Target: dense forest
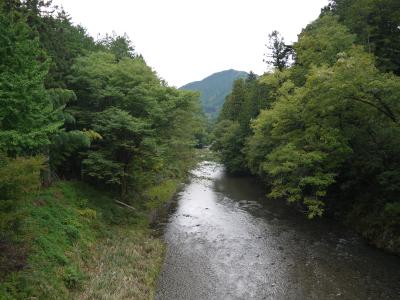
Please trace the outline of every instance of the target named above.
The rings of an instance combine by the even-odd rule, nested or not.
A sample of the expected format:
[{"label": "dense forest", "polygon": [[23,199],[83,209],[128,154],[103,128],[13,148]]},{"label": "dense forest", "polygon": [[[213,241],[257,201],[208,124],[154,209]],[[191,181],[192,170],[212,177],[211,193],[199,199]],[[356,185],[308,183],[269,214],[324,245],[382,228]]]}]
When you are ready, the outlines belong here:
[{"label": "dense forest", "polygon": [[[90,244],[87,240],[92,229],[99,231],[99,224],[92,220],[100,215],[112,223],[123,223],[123,212],[108,203],[115,199],[129,205],[138,199],[149,199],[155,188],[165,185],[167,190],[172,192],[171,184],[181,178],[193,160],[193,152],[197,138],[203,134],[203,121],[197,94],[169,87],[146,63],[143,57],[137,53],[128,37],[111,34],[95,41],[81,26],[73,25],[67,13],[52,5],[51,1],[23,0],[1,0],[0,10],[0,299],[7,299],[37,297],[41,299],[68,298],[68,288],[76,287],[82,278],[82,271],[72,254],[68,257],[65,253],[70,252],[80,243],[80,251],[88,251]],[[43,187],[56,185],[43,193]],[[104,195],[109,195],[109,199],[101,200]],[[62,183],[67,178],[71,183]]]},{"label": "dense forest", "polygon": [[335,0],[323,9],[319,18],[304,28],[293,45],[288,45],[276,30],[271,33],[265,60],[274,68],[259,78],[252,74],[235,82],[232,93],[227,97],[214,132],[215,140],[213,147],[220,152],[223,162],[232,173],[249,173],[259,176],[265,183],[268,198],[288,201],[312,218],[328,214],[338,218],[353,226],[374,244],[394,252],[400,253],[400,82],[400,2],[396,0]]}]

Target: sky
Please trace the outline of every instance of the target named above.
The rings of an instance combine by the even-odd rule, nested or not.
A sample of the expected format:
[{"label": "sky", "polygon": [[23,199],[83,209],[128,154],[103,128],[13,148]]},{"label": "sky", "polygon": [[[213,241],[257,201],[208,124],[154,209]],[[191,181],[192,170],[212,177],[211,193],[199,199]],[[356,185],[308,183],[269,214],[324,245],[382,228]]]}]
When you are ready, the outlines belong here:
[{"label": "sky", "polygon": [[87,29],[89,34],[95,37],[114,32],[121,35],[125,33],[131,38],[137,52],[143,55],[147,63],[170,85],[178,87],[190,82],[200,80],[216,72],[231,69],[262,74],[269,68],[263,61],[269,33],[277,29],[288,43],[295,42],[300,31],[309,23],[318,17],[321,8],[328,4],[328,0],[163,0],[53,0],[53,3],[63,7],[71,16],[73,23],[82,25]]}]

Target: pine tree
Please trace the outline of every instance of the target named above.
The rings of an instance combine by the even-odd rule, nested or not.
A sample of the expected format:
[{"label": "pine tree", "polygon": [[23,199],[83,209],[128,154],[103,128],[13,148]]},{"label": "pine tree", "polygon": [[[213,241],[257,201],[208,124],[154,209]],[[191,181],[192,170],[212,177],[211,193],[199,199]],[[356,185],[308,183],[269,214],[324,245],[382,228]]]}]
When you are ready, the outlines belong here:
[{"label": "pine tree", "polygon": [[263,61],[270,65],[271,65],[281,71],[289,66],[290,58],[292,54],[292,47],[285,44],[284,38],[281,36],[279,32],[275,30],[268,36],[270,42],[266,45],[269,52],[265,53],[266,59]]}]

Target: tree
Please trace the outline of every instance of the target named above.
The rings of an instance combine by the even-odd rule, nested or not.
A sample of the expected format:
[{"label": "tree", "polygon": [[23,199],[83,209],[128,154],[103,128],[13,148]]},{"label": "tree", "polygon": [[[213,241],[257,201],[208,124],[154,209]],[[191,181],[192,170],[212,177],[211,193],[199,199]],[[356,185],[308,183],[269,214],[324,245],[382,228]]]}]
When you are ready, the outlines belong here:
[{"label": "tree", "polygon": [[95,50],[100,47],[96,45],[92,37],[88,35],[83,27],[73,25],[70,18],[66,12],[62,10],[52,14],[43,16],[39,16],[40,18],[41,25],[38,30],[41,47],[45,50],[51,61],[48,77],[46,77],[46,88],[68,88],[66,78],[71,75],[71,68],[77,58],[84,55],[89,51]]},{"label": "tree", "polygon": [[132,161],[140,152],[140,147],[148,126],[144,121],[133,117],[128,112],[112,107],[98,114],[93,125],[93,129],[100,134],[101,138],[88,154],[88,158],[83,161],[84,168],[83,171],[85,175],[98,181],[103,182],[119,187],[121,196],[127,195],[129,189],[130,170]]},{"label": "tree", "polygon": [[131,41],[127,35],[125,33],[123,36],[117,35],[114,31],[112,35],[107,34],[104,38],[99,41],[99,44],[103,46],[107,49],[114,54],[117,59],[117,60],[121,60],[123,57],[134,58],[135,56],[134,46],[133,46]]},{"label": "tree", "polygon": [[219,122],[216,126],[214,131],[215,141],[213,145],[213,149],[217,151],[221,154],[222,161],[227,168],[231,173],[242,173],[245,169],[244,160],[244,156],[241,151],[243,144],[243,137],[240,130],[240,124],[231,120],[226,119]]},{"label": "tree", "polygon": [[236,173],[244,173],[248,171],[244,154],[245,141],[251,133],[250,124],[251,120],[257,116],[260,110],[267,107],[271,103],[267,100],[269,97],[270,91],[269,87],[264,84],[264,82],[258,81],[256,76],[251,72],[246,80],[239,79],[235,82],[231,93],[227,96],[223,107],[214,131],[215,141],[213,148],[221,153],[222,158],[229,171]]},{"label": "tree", "polygon": [[281,71],[289,66],[290,62],[291,55],[293,54],[291,46],[285,44],[284,39],[279,32],[275,30],[270,34],[268,36],[269,41],[267,45],[268,52],[264,55],[267,57],[263,61],[270,65],[271,65]]},{"label": "tree", "polygon": [[[400,112],[399,102],[396,100],[400,91],[397,76],[380,74],[374,65],[374,60],[367,54],[358,48],[354,48],[346,54],[342,53],[336,63],[331,67],[324,66],[312,68],[303,87],[298,88],[291,94],[282,93],[271,109],[262,112],[259,117],[253,124],[254,135],[248,140],[246,151],[250,166],[257,173],[267,177],[271,187],[270,196],[304,204],[310,217],[322,214],[333,185],[341,187],[341,197],[354,201],[354,197],[369,197],[373,194],[377,197],[392,203],[395,180],[392,174],[397,167],[397,152],[400,146],[398,119]],[[382,211],[385,207],[374,202],[375,208]],[[386,179],[381,181],[382,176]]]},{"label": "tree", "polygon": [[243,108],[245,101],[245,94],[246,88],[244,79],[238,79],[233,83],[232,91],[226,98],[219,117],[221,119],[228,119],[234,121],[238,121],[240,113]]},{"label": "tree", "polygon": [[166,86],[146,64],[140,56],[123,56],[117,59],[118,54],[110,50],[94,52],[78,59],[72,70],[73,74],[69,78],[69,84],[77,94],[77,102],[71,102],[67,109],[76,121],[67,128],[71,130],[92,130],[103,137],[92,143],[91,148],[82,161],[85,178],[98,185],[109,184],[124,197],[133,191],[139,192],[156,180],[182,175],[192,157],[192,150],[196,143],[194,136],[203,126],[199,113],[198,95],[191,92],[177,90]]},{"label": "tree", "polygon": [[366,51],[375,55],[377,59],[377,65],[383,71],[388,72],[393,71],[395,74],[400,75],[400,58],[398,49],[400,48],[400,30],[399,26],[400,20],[400,3],[396,0],[332,0],[330,4],[324,11],[339,16],[340,22],[349,28],[351,32],[357,35],[357,43],[365,46]]},{"label": "tree", "polygon": [[34,34],[26,24],[22,16],[16,13],[5,13],[0,11],[0,53],[0,150],[13,156],[25,154],[34,154],[43,152],[50,143],[50,136],[58,131],[62,123],[55,110],[59,107],[54,107],[44,85],[44,81],[48,71],[48,60],[44,52],[40,49],[38,39]]},{"label": "tree", "polygon": [[311,65],[320,66],[324,64],[329,65],[333,65],[337,60],[337,54],[350,49],[355,41],[355,35],[351,34],[346,26],[339,23],[338,17],[329,15],[325,15],[308,25],[299,36],[299,40],[293,46],[296,52],[296,65],[309,69]]}]

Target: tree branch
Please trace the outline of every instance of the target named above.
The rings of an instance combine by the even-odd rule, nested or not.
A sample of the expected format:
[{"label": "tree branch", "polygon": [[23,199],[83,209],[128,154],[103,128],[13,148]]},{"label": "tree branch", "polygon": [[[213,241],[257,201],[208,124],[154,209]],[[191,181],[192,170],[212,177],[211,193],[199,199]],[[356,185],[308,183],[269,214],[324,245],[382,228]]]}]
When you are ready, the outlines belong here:
[{"label": "tree branch", "polygon": [[397,124],[397,119],[389,112],[385,110],[373,103],[353,96],[349,98],[351,99],[362,103],[369,105],[373,107],[385,115],[395,123]]}]

